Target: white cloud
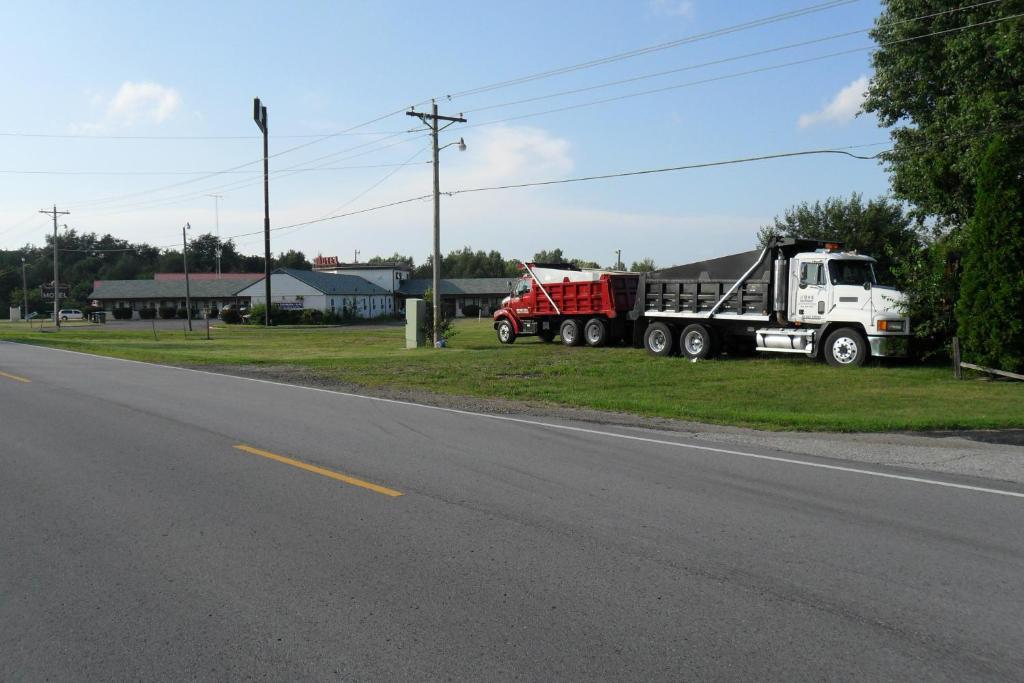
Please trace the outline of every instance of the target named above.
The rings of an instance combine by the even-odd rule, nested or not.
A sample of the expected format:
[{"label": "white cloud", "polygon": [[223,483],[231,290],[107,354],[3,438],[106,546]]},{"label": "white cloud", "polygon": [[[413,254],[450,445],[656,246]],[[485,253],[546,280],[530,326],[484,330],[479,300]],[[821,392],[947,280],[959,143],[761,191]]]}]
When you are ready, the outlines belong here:
[{"label": "white cloud", "polygon": [[866,95],[869,79],[867,75],[863,75],[839,91],[832,100],[820,110],[815,112],[802,114],[798,120],[799,127],[804,128],[823,123],[845,123],[853,119],[859,111]]},{"label": "white cloud", "polygon": [[139,82],[125,81],[121,86],[108,105],[107,114],[109,118],[131,124],[140,119],[159,124],[171,117],[180,108],[182,100],[180,94],[174,89],[152,82]]},{"label": "white cloud", "polygon": [[695,2],[692,0],[651,0],[650,7],[655,14],[666,16],[673,16],[688,19],[694,18],[695,10]]},{"label": "white cloud", "polygon": [[145,81],[141,82],[125,81],[109,100],[101,95],[89,93],[91,107],[104,110],[101,121],[79,123],[72,125],[72,131],[78,133],[99,133],[116,128],[130,126],[140,122],[160,125],[170,119],[181,109],[182,97],[176,89],[153,82]]}]

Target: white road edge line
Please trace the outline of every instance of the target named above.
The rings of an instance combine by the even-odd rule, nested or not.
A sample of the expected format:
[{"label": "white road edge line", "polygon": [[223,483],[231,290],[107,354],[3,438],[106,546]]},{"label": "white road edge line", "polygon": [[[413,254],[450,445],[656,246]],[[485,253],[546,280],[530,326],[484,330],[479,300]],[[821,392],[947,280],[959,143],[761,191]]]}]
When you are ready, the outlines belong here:
[{"label": "white road edge line", "polygon": [[475,417],[606,437],[744,457],[748,458],[903,481],[1024,499],[1024,493],[905,475],[800,460],[672,441],[585,428],[514,417],[490,414],[359,394],[329,389],[305,386],[196,369],[100,355],[50,347],[14,342],[0,342],[1,343],[117,361],[260,383],[289,388],[312,391],[371,401],[407,406]]}]

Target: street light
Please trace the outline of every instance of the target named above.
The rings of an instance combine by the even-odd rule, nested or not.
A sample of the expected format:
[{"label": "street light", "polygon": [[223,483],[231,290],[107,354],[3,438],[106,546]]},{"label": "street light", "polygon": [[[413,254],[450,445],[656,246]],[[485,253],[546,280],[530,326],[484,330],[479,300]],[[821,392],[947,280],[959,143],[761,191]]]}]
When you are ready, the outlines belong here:
[{"label": "street light", "polygon": [[187,259],[187,246],[186,231],[191,229],[190,223],[187,222],[182,228],[183,244],[183,257],[186,291],[186,313],[189,331],[192,331],[192,325],[190,299],[190,292],[189,275]]}]

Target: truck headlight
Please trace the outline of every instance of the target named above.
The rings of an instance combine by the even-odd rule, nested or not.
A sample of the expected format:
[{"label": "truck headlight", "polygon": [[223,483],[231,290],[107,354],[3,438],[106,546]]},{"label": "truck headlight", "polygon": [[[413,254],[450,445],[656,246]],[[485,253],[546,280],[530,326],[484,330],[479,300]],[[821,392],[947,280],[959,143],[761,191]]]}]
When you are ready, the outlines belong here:
[{"label": "truck headlight", "polygon": [[876,323],[876,328],[880,331],[897,332],[901,332],[905,329],[903,320],[878,320]]}]

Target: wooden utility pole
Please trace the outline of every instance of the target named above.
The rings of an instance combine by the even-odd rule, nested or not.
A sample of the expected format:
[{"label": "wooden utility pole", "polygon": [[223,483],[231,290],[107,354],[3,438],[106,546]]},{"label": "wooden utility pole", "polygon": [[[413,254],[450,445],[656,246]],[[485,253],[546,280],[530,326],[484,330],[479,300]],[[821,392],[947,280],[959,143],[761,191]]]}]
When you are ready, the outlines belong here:
[{"label": "wooden utility pole", "polygon": [[53,290],[54,297],[53,310],[53,316],[55,324],[59,330],[61,326],[59,316],[59,273],[58,256],[59,252],[58,241],[58,230],[57,217],[60,215],[69,215],[70,211],[58,211],[55,204],[52,210],[41,210],[38,212],[53,216],[53,269],[54,273]]},{"label": "wooden utility pole", "polygon": [[183,244],[183,261],[186,290],[186,315],[188,323],[188,330],[192,332],[191,304],[190,297],[190,286],[187,256],[187,245],[186,230],[190,230],[190,224],[186,223],[182,228]]},{"label": "wooden utility pole", "polygon": [[[457,122],[467,122],[464,117],[439,116],[436,100],[432,104],[432,113],[409,111],[407,115],[418,117],[430,129],[432,137],[433,155],[434,220],[433,235],[433,274],[432,281],[433,303],[433,340],[436,349],[439,338],[441,315],[440,268],[441,264],[440,245],[440,199],[439,176],[439,149],[438,136],[440,131]],[[459,142],[460,149],[465,150],[465,145],[461,138]],[[439,127],[439,121],[449,122],[443,127]]]}]

